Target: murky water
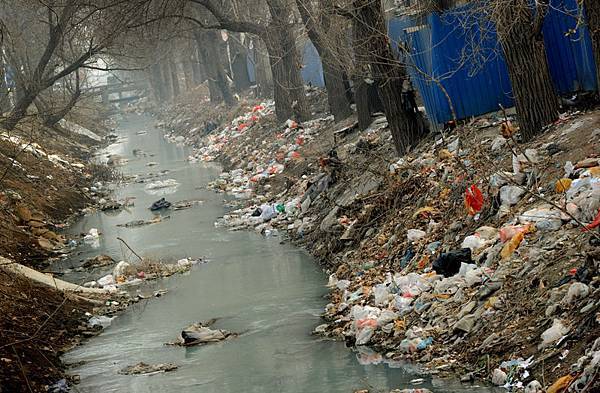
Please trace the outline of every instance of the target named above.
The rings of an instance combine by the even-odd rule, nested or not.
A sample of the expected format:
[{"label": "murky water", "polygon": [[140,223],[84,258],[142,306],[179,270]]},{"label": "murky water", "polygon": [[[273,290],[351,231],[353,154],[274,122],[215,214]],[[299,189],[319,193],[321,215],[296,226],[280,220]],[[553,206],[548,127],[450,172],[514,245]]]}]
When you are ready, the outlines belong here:
[{"label": "murky water", "polygon": [[[413,385],[409,382],[419,376],[413,366],[401,363],[384,363],[379,356],[365,348],[359,353],[346,349],[343,343],[327,341],[309,334],[321,322],[318,316],[326,303],[326,278],[317,265],[307,254],[295,248],[250,232],[231,232],[213,227],[214,220],[224,213],[223,197],[205,189],[205,184],[219,174],[218,167],[186,163],[187,151],[185,147],[166,143],[160,131],[152,128],[152,118],[130,115],[120,122],[119,132],[123,137],[122,141],[109,147],[109,151],[131,159],[122,169],[123,173],[140,174],[168,169],[170,173],[163,178],[174,178],[181,184],[174,193],[165,196],[168,200],[201,199],[204,203],[187,210],[170,212],[171,219],[161,223],[138,228],[122,228],[115,226],[136,219],[150,219],[154,214],[146,208],[159,197],[146,193],[143,184],[129,184],[115,190],[118,198],[136,197],[135,207],[117,214],[100,213],[80,220],[72,229],[75,234],[95,227],[104,233],[97,248],[84,247],[81,254],[66,262],[66,266],[76,266],[81,259],[104,252],[118,259],[127,251],[116,238],[121,236],[134,250],[146,255],[172,257],[207,256],[211,263],[197,265],[189,275],[176,276],[154,283],[154,288],[168,288],[169,294],[138,303],[117,319],[100,335],[65,355],[65,362],[82,364],[71,369],[71,373],[80,375],[82,383],[76,387],[80,392],[349,392],[361,388],[388,390],[392,388],[427,387],[437,392],[491,392],[489,389],[469,387],[446,381],[428,381],[421,385]],[[188,348],[165,346],[165,342],[173,341],[182,328],[195,321],[207,320],[219,316],[216,327],[243,333],[239,338],[212,345]],[[141,361],[152,363],[173,362],[179,366],[178,371],[150,376],[123,376],[116,373],[122,368]],[[132,149],[144,149],[154,157],[135,158]],[[73,280],[85,280],[84,275],[75,273],[66,277]],[[93,275],[96,279],[109,271],[96,270]],[[158,166],[148,167],[147,162],[159,162]],[[143,130],[149,131],[146,135],[138,135]]]}]

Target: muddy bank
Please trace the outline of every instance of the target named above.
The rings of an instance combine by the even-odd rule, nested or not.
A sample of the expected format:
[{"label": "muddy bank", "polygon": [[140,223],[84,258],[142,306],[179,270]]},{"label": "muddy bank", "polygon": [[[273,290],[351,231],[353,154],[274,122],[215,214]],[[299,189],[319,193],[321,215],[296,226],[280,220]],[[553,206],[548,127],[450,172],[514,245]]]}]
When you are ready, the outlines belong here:
[{"label": "muddy bank", "polygon": [[[46,128],[37,123],[33,118],[23,123],[15,131],[0,133],[0,164],[2,171],[0,178],[0,238],[0,261],[0,293],[0,387],[2,392],[44,391],[65,376],[59,356],[82,338],[97,334],[88,324],[91,313],[107,300],[110,296],[94,295],[92,300],[87,294],[78,294],[53,288],[52,279],[37,281],[13,270],[17,263],[40,269],[49,265],[53,259],[67,253],[78,240],[72,241],[59,234],[71,218],[87,206],[98,202],[101,196],[96,183],[110,179],[111,173],[106,168],[91,163],[95,149],[106,143],[111,124],[99,120],[103,113],[98,112],[74,119],[63,121],[54,128]],[[75,123],[95,124],[93,131]]]},{"label": "muddy bank", "polygon": [[[444,135],[432,135],[410,154],[399,159],[395,157],[385,119],[378,119],[366,132],[357,131],[352,120],[337,125],[325,116],[306,124],[276,124],[269,103],[255,102],[206,137],[194,133],[195,123],[162,122],[174,140],[185,141],[197,148],[189,160],[224,160],[232,165],[212,187],[241,198],[241,210],[226,215],[218,224],[233,229],[251,229],[269,236],[285,235],[316,255],[330,274],[332,293],[318,333],[359,346],[370,346],[392,359],[409,359],[425,364],[433,374],[461,376],[467,382],[478,378],[508,386],[546,386],[567,381],[571,391],[588,391],[598,384],[593,358],[597,356],[599,284],[597,227],[600,116],[598,111],[568,114],[536,140],[527,144],[517,143],[518,132],[513,125],[503,126],[503,114],[478,119]],[[179,113],[181,117],[193,118],[192,113]],[[462,258],[452,257],[464,249]]]}]

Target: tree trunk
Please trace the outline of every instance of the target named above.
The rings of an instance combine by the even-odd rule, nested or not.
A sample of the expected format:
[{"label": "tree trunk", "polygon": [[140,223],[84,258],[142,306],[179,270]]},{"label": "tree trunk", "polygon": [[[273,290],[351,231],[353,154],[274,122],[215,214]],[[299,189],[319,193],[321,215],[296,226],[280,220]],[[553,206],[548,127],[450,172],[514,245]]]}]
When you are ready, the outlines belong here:
[{"label": "tree trunk", "polygon": [[587,21],[588,28],[590,32],[596,67],[596,73],[598,84],[597,88],[600,92],[600,0],[584,0],[584,3]]},{"label": "tree trunk", "polygon": [[344,76],[342,68],[329,47],[327,42],[324,42],[321,35],[317,30],[317,24],[322,28],[324,32],[330,31],[331,25],[330,17],[324,11],[319,24],[314,18],[314,11],[309,9],[308,1],[304,0],[297,0],[295,1],[305,26],[308,35],[320,56],[322,61],[325,85],[327,92],[328,103],[330,110],[336,121],[340,121],[349,117],[352,113],[349,102],[346,96],[346,87],[344,83]]},{"label": "tree trunk", "polygon": [[234,105],[235,101],[229,87],[220,51],[217,45],[218,41],[218,33],[214,31],[210,30],[195,34],[195,38],[198,46],[199,53],[201,53],[203,62],[206,68],[210,92],[211,102],[216,103],[223,101],[230,106]]},{"label": "tree trunk", "polygon": [[169,69],[172,86],[173,96],[173,100],[177,99],[180,95],[180,89],[178,77],[177,67],[177,63],[176,63],[171,59],[170,58],[168,65],[169,65]]},{"label": "tree trunk", "polygon": [[357,111],[358,125],[359,129],[364,131],[370,126],[372,122],[372,118],[369,104],[368,95],[368,84],[364,81],[364,77],[358,76],[354,81],[354,98],[356,106]]},{"label": "tree trunk", "polygon": [[231,63],[232,75],[236,91],[241,92],[250,88],[251,84],[248,72],[247,61],[247,51],[241,42],[241,34],[230,33],[229,44],[229,48],[231,59]]},{"label": "tree trunk", "polygon": [[[6,67],[0,55],[0,117],[4,113],[8,112],[10,109],[10,105],[9,92],[7,84],[5,78]],[[1,45],[0,47],[0,53],[2,50]]]},{"label": "tree trunk", "polygon": [[168,61],[163,60],[160,65],[161,77],[161,83],[164,88],[164,99],[169,102],[173,97],[173,93],[171,79],[169,70]]},{"label": "tree trunk", "polygon": [[559,114],[559,103],[550,74],[543,40],[536,40],[533,29],[534,18],[528,0],[511,0],[503,4],[496,14],[495,22],[499,40],[501,44],[511,80],[517,115],[523,140],[529,140],[542,132],[543,128],[556,120]]},{"label": "tree trunk", "polygon": [[294,118],[299,121],[304,121],[310,119],[310,113],[306,97],[304,83],[300,72],[301,62],[297,49],[293,26],[288,23],[292,14],[288,3],[282,0],[267,0],[271,21],[265,42],[269,53],[274,82],[274,94],[277,116],[280,121],[284,121],[290,118]]},{"label": "tree trunk", "polygon": [[193,51],[191,62],[192,70],[192,76],[194,83],[196,86],[204,82],[203,73],[201,67],[200,60],[197,51],[196,46],[194,46]]},{"label": "tree trunk", "polygon": [[304,86],[300,72],[296,47],[294,41],[287,40],[280,35],[285,34],[278,28],[276,32],[271,33],[265,43],[269,54],[269,59],[273,81],[273,93],[276,113],[278,120],[283,121],[293,118],[299,121],[309,120],[308,107],[305,94]]},{"label": "tree trunk", "polygon": [[27,110],[32,103],[33,103],[39,92],[25,88],[20,89],[19,97],[16,102],[12,110],[7,117],[3,119],[0,123],[1,127],[7,130],[13,130],[16,125],[26,116]]},{"label": "tree trunk", "polygon": [[195,86],[195,82],[193,76],[192,62],[191,58],[188,57],[183,59],[182,64],[183,71],[184,73],[186,90],[190,90]]},{"label": "tree trunk", "polygon": [[257,97],[272,98],[273,96],[273,77],[269,60],[269,56],[265,55],[267,51],[265,44],[262,39],[254,39],[254,62],[255,76],[257,88]]},{"label": "tree trunk", "polygon": [[160,63],[154,63],[151,68],[151,77],[154,94],[157,102],[164,102],[166,99],[166,94],[162,76],[161,67]]},{"label": "tree trunk", "polygon": [[356,20],[354,37],[355,41],[354,47],[364,47],[365,51],[357,54],[356,59],[358,63],[369,63],[375,80],[378,84],[380,95],[398,155],[403,155],[420,141],[426,133],[427,129],[424,119],[416,107],[414,99],[410,99],[410,91],[404,66],[397,61],[392,50],[387,34],[387,29],[381,0],[354,0],[353,5]]}]

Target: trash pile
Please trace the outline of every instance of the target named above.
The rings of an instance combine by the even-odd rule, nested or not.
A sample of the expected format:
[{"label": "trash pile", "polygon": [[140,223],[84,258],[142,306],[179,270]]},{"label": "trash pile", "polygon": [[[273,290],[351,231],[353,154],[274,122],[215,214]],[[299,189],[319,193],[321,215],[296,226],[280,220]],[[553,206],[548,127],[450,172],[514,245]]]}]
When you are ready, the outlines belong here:
[{"label": "trash pile", "polygon": [[153,365],[142,362],[136,363],[138,364],[128,366],[118,371],[118,373],[122,375],[154,375],[160,373],[168,372],[177,370],[178,366],[172,363],[168,363],[154,364]]},{"label": "trash pile", "polygon": [[183,258],[174,263],[162,263],[150,260],[144,260],[137,264],[121,261],[116,264],[111,273],[103,276],[94,281],[90,281],[83,284],[84,287],[91,288],[101,288],[112,292],[116,292],[120,289],[124,289],[140,285],[144,282],[183,273],[190,271],[193,266],[205,262],[201,259]]},{"label": "trash pile", "polygon": [[[431,372],[487,379],[507,388],[527,388],[532,392],[551,376],[571,375],[571,365],[591,349],[600,332],[600,232],[600,147],[599,132],[581,125],[599,123],[599,112],[566,114],[543,135],[530,144],[517,143],[519,130],[504,116],[476,119],[454,130],[452,135],[433,135],[405,156],[397,159],[385,118],[376,118],[370,128],[359,132],[352,120],[336,125],[326,118],[303,124],[287,123],[284,128],[266,119],[239,118],[224,130],[192,142],[199,146],[197,159],[224,161],[228,169],[212,186],[245,199],[241,208],[227,213],[214,224],[234,230],[251,229],[268,236],[286,236],[314,254],[329,272],[330,300],[323,315],[325,322],[314,331],[356,346],[369,346],[383,353],[389,361],[408,359],[426,364]],[[597,382],[597,364],[588,356],[593,378]]]},{"label": "trash pile", "polygon": [[236,337],[239,335],[223,329],[213,329],[209,328],[216,322],[216,318],[206,322],[200,322],[194,323],[182,330],[178,341],[167,343],[167,345],[190,346],[201,345],[223,341],[227,339]]}]

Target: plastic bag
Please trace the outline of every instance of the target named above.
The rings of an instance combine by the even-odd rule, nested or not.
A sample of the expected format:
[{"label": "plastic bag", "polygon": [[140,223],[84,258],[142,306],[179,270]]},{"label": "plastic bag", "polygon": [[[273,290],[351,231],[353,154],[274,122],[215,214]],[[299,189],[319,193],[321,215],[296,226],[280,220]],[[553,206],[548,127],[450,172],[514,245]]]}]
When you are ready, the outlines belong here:
[{"label": "plastic bag", "polygon": [[556,342],[569,332],[569,328],[564,325],[559,319],[554,319],[552,327],[546,330],[541,334],[542,342],[539,347],[541,350],[548,347]]},{"label": "plastic bag", "polygon": [[506,243],[502,249],[500,254],[502,259],[504,260],[508,259],[519,246],[523,240],[524,238],[524,234],[523,232],[519,232],[514,236],[513,236],[511,240]]},{"label": "plastic bag", "polygon": [[483,195],[481,191],[477,186],[478,185],[473,184],[468,188],[466,189],[464,199],[465,205],[468,211],[468,215],[475,215],[480,212],[483,206],[484,200]]},{"label": "plastic bag", "polygon": [[265,204],[266,205],[261,205],[260,210],[261,208],[261,213],[260,217],[263,221],[267,221],[277,216],[277,212],[273,206]]},{"label": "plastic bag", "polygon": [[592,222],[583,228],[583,231],[588,231],[600,226],[600,211],[599,209],[598,213]]},{"label": "plastic bag", "polygon": [[113,285],[116,283],[112,274],[109,274],[97,280],[97,282],[101,287]]},{"label": "plastic bag", "polygon": [[358,332],[356,336],[356,345],[364,345],[368,343],[372,337],[374,333],[374,329],[370,327],[365,327]]},{"label": "plastic bag", "polygon": [[475,234],[476,235],[471,235],[466,237],[463,241],[461,245],[461,248],[467,248],[471,249],[472,253],[483,247],[487,243],[482,239],[481,239],[479,235]]},{"label": "plastic bag", "polygon": [[390,310],[383,310],[380,315],[377,319],[377,325],[381,327],[386,325],[392,322],[398,317],[397,313]]},{"label": "plastic bag", "polygon": [[504,243],[509,240],[513,238],[516,234],[523,232],[523,233],[527,233],[531,230],[530,225],[518,225],[520,226],[513,225],[509,225],[500,229],[500,240]]},{"label": "plastic bag", "polygon": [[90,318],[87,324],[91,327],[97,326],[101,326],[102,328],[106,328],[110,326],[112,322],[116,317],[99,316],[95,316],[91,318]]},{"label": "plastic bag", "polygon": [[418,241],[419,240],[426,236],[426,232],[421,230],[415,229],[409,229],[407,232],[407,239],[412,242]]},{"label": "plastic bag", "polygon": [[387,304],[390,298],[390,294],[388,289],[386,285],[384,284],[379,284],[375,286],[374,285],[373,290],[375,300],[375,304],[379,306]]},{"label": "plastic bag", "polygon": [[394,299],[395,299],[395,306],[401,315],[402,314],[409,312],[412,310],[412,306],[411,306],[414,299],[410,297],[400,296],[402,295],[396,295]]}]

